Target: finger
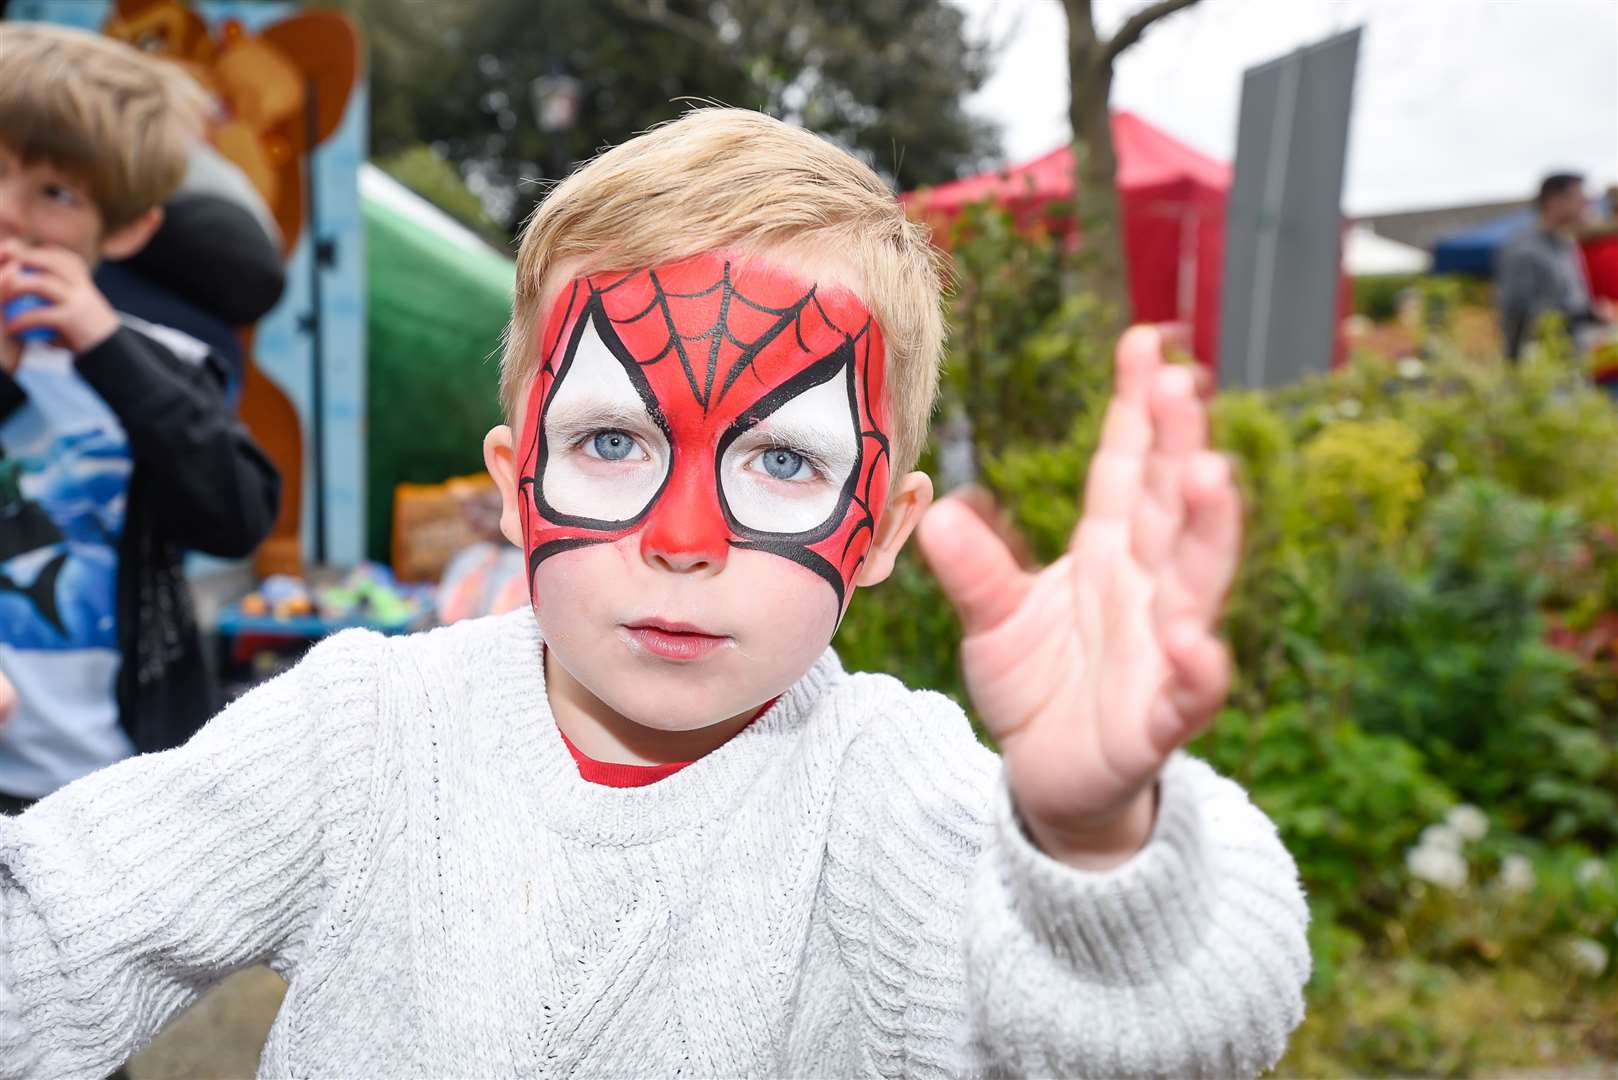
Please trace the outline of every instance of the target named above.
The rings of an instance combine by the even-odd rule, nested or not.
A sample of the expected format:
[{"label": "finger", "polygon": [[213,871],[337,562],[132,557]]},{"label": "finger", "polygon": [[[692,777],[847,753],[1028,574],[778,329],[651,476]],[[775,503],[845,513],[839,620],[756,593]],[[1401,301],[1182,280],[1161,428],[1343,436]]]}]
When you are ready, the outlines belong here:
[{"label": "finger", "polygon": [[1140,499],[1145,478],[1145,461],[1152,442],[1152,427],[1149,411],[1144,400],[1115,394],[1107,409],[1100,443],[1090,462],[1085,485],[1083,509],[1085,519],[1127,522]]},{"label": "finger", "polygon": [[58,276],[70,280],[87,276],[87,268],[79,257],[63,248],[50,245],[25,246],[18,250],[17,261],[23,266],[42,274]]},{"label": "finger", "polygon": [[1144,406],[1155,374],[1163,364],[1163,346],[1161,333],[1152,326],[1138,325],[1128,329],[1120,339],[1115,354],[1114,399],[1132,400]]},{"label": "finger", "polygon": [[58,289],[68,287],[69,283],[55,272],[33,269],[19,259],[0,269],[0,298],[8,300],[18,295],[29,294],[42,295],[54,285]]},{"label": "finger", "polygon": [[1165,366],[1155,375],[1149,398],[1154,437],[1153,448],[1155,453],[1182,456],[1207,448],[1208,428],[1206,410],[1197,397],[1194,374],[1188,365]]},{"label": "finger", "polygon": [[1101,439],[1088,471],[1084,495],[1084,519],[1128,521],[1139,501],[1144,474],[1144,460],[1153,440],[1150,412],[1150,386],[1162,364],[1160,335],[1152,327],[1138,326],[1130,328],[1122,337],[1116,350],[1114,390],[1104,419]]},{"label": "finger", "polygon": [[17,267],[13,267],[0,274],[0,297],[9,300],[21,295],[35,295],[53,304],[61,303],[72,291],[70,284],[55,276],[24,271]]},{"label": "finger", "polygon": [[1026,595],[1033,579],[1020,568],[1010,551],[978,515],[954,499],[945,498],[928,511],[919,526],[918,537],[923,556],[961,618],[964,633],[969,636],[992,629],[1015,611]]},{"label": "finger", "polygon": [[1154,746],[1165,753],[1193,737],[1214,717],[1228,695],[1232,669],[1229,651],[1223,642],[1189,621],[1181,621],[1167,631],[1161,640],[1169,668],[1166,691],[1151,715],[1150,733]]},{"label": "finger", "polygon": [[1150,570],[1162,566],[1174,551],[1185,515],[1185,498],[1182,491],[1182,476],[1191,455],[1205,447],[1207,432],[1205,412],[1197,400],[1191,371],[1182,365],[1162,368],[1154,379],[1150,399],[1153,445],[1145,460],[1144,477],[1145,496],[1137,504],[1131,528],[1132,550],[1137,560]]},{"label": "finger", "polygon": [[978,484],[967,484],[950,492],[949,498],[957,501],[968,508],[987,524],[1002,541],[1022,568],[1030,571],[1037,570],[1037,561],[1028,540],[1010,517],[999,505],[993,493],[987,488]]},{"label": "finger", "polygon": [[1207,627],[1217,619],[1239,560],[1241,540],[1241,503],[1228,460],[1216,452],[1197,453],[1187,467],[1183,482],[1187,515],[1175,556],[1175,574],[1183,588],[1191,613]]},{"label": "finger", "polygon": [[30,310],[5,320],[4,327],[7,336],[15,337],[31,329],[44,328],[52,330],[60,334],[67,319],[64,308],[60,305],[52,304]]}]

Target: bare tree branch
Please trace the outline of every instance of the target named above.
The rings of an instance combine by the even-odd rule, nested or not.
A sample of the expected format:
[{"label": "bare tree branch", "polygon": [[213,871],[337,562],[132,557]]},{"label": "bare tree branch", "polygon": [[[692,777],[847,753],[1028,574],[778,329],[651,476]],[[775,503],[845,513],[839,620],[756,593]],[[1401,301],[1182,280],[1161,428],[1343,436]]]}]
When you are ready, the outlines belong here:
[{"label": "bare tree branch", "polygon": [[1147,28],[1159,20],[1195,4],[1199,0],[1157,0],[1132,14],[1106,44],[1104,52],[1105,63],[1110,64],[1126,49],[1137,43]]},{"label": "bare tree branch", "polygon": [[639,24],[672,33],[698,45],[718,58],[732,59],[730,49],[708,23],[669,10],[664,0],[648,0],[644,3],[638,3],[633,0],[611,0],[611,7],[626,18]]}]

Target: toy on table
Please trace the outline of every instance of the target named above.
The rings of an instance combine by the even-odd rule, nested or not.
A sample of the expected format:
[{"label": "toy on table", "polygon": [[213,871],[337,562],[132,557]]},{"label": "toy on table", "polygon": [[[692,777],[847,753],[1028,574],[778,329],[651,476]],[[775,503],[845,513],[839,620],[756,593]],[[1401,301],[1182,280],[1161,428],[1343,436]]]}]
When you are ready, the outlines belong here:
[{"label": "toy on table", "polygon": [[391,572],[381,564],[366,562],[355,566],[341,584],[318,590],[319,608],[328,619],[361,619],[387,625],[408,623],[421,613],[422,607],[419,601],[405,594]]},{"label": "toy on table", "polygon": [[282,620],[303,617],[313,613],[314,606],[304,582],[299,578],[290,575],[276,574],[268,577],[262,582],[258,590],[248,594],[241,602],[242,614],[257,617],[268,615]]},{"label": "toy on table", "polygon": [[375,563],[362,563],[351,570],[339,584],[311,590],[301,578],[280,574],[268,576],[256,590],[244,596],[236,608],[240,615],[252,619],[297,620],[312,617],[334,624],[363,623],[379,626],[394,627],[414,623],[430,606],[431,587],[401,586],[386,567]]}]

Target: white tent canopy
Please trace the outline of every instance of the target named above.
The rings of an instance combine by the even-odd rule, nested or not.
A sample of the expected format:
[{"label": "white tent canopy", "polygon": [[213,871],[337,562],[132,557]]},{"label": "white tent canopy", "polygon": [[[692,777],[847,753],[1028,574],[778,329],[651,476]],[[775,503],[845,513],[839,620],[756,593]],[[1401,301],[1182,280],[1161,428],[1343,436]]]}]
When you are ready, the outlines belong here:
[{"label": "white tent canopy", "polygon": [[362,199],[373,200],[406,218],[424,230],[447,242],[478,253],[486,253],[494,250],[488,243],[429,201],[369,162],[362,162],[359,169],[358,184]]},{"label": "white tent canopy", "polygon": [[1369,225],[1355,224],[1349,229],[1344,242],[1344,266],[1350,276],[1423,273],[1431,267],[1431,257],[1426,251],[1378,235]]}]

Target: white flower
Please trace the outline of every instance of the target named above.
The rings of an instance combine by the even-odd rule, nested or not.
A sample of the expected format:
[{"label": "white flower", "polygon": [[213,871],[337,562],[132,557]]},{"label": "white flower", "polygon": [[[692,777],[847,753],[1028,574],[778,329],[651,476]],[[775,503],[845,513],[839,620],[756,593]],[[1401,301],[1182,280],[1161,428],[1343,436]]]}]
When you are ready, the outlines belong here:
[{"label": "white flower", "polygon": [[1532,889],[1536,883],[1536,877],[1530,859],[1520,854],[1513,853],[1505,856],[1502,862],[1497,880],[1500,888],[1510,895],[1519,895]]},{"label": "white flower", "polygon": [[1608,951],[1602,944],[1594,939],[1580,937],[1570,939],[1567,944],[1568,957],[1572,964],[1580,973],[1593,977],[1599,977],[1607,967]]},{"label": "white flower", "polygon": [[1466,884],[1468,872],[1466,862],[1456,851],[1438,847],[1422,845],[1412,849],[1406,855],[1407,867],[1412,875],[1419,879],[1430,882],[1452,891],[1458,891]]},{"label": "white flower", "polygon": [[1579,884],[1587,887],[1592,886],[1606,877],[1607,869],[1604,863],[1597,859],[1592,858],[1584,861],[1578,866],[1575,875]]},{"label": "white flower", "polygon": [[1455,455],[1448,451],[1442,451],[1434,457],[1434,464],[1438,470],[1445,473],[1453,473],[1458,467],[1459,462]]},{"label": "white flower", "polygon": [[1445,822],[1428,826],[1421,832],[1417,846],[1459,853],[1467,837],[1453,823]]},{"label": "white flower", "polygon": [[1405,357],[1397,362],[1396,369],[1399,376],[1408,380],[1419,379],[1425,372],[1425,364],[1417,357]]},{"label": "white flower", "polygon": [[1470,842],[1482,839],[1488,831],[1488,818],[1478,807],[1468,804],[1459,804],[1450,810],[1445,819],[1445,823],[1461,836],[1466,841]]},{"label": "white flower", "polygon": [[1338,415],[1343,418],[1352,420],[1362,414],[1362,404],[1358,399],[1347,398],[1337,404],[1336,409]]}]

